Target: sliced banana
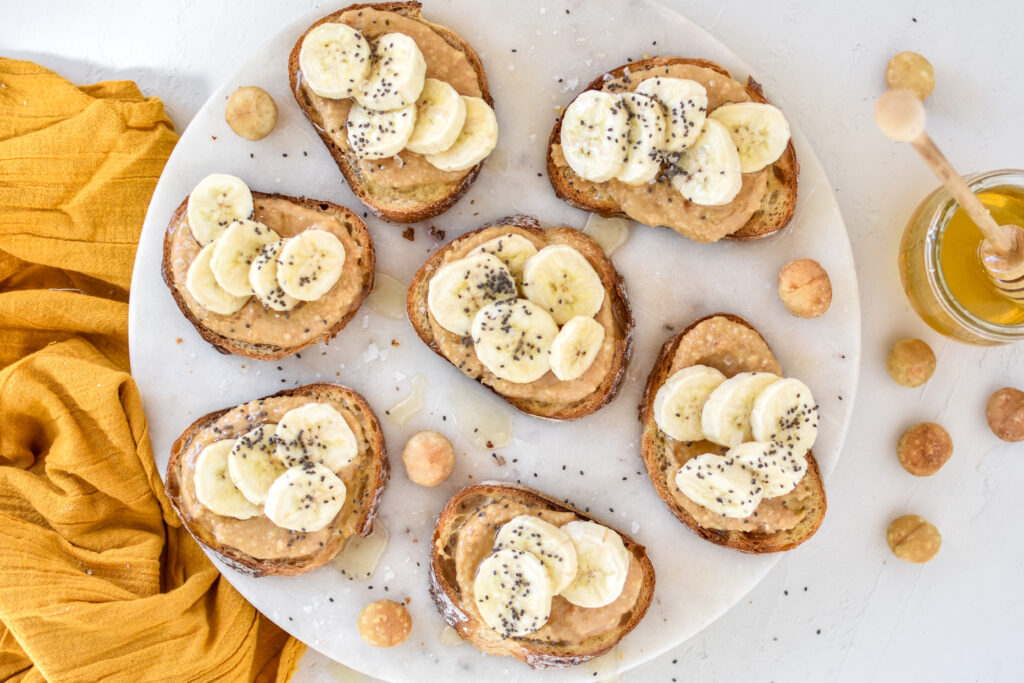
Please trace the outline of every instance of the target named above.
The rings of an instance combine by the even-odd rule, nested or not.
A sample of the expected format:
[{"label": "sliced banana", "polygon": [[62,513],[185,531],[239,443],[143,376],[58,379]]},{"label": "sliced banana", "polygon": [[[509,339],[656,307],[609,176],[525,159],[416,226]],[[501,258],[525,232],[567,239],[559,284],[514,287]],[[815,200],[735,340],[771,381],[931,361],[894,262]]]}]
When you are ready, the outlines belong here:
[{"label": "sliced banana", "polygon": [[216,514],[244,520],[261,514],[261,508],[248,500],[230,479],[228,471],[228,457],[236,443],[236,439],[225,439],[206,446],[195,459],[193,478],[196,497],[201,504]]},{"label": "sliced banana", "polygon": [[226,291],[236,296],[248,296],[254,293],[249,277],[250,267],[265,245],[281,239],[275,231],[259,222],[244,219],[233,221],[215,242],[210,265],[217,282]]},{"label": "sliced banana", "polygon": [[653,77],[643,81],[638,85],[636,92],[654,97],[666,108],[667,136],[663,148],[665,152],[678,154],[694,143],[700,133],[705,120],[708,103],[707,91],[703,85],[693,80],[667,77]]},{"label": "sliced banana", "polygon": [[713,453],[704,453],[688,460],[676,473],[675,486],[689,499],[715,513],[732,518],[745,518],[750,516],[760,503],[764,495],[760,477],[747,465],[728,455],[720,455]]},{"label": "sliced banana", "polygon": [[767,387],[753,402],[750,418],[753,438],[759,441],[774,442],[794,456],[804,456],[811,448],[816,438],[819,418],[816,403],[809,388],[798,379],[786,378]]},{"label": "sliced banana", "polygon": [[285,465],[292,467],[310,461],[321,464],[333,472],[339,471],[354,460],[358,454],[357,439],[345,418],[331,405],[320,403],[309,403],[284,413],[275,431],[277,443],[275,454]]},{"label": "sliced banana", "polygon": [[509,269],[514,278],[521,280],[525,263],[531,256],[537,253],[537,249],[530,240],[520,234],[510,233],[509,234],[494,238],[477,247],[474,251],[492,254],[504,263]]},{"label": "sliced banana", "polygon": [[717,121],[709,118],[705,121],[699,137],[681,155],[676,166],[676,172],[671,181],[673,186],[687,200],[696,204],[710,206],[727,204],[735,198],[742,186],[741,164],[736,147],[725,127]]},{"label": "sliced banana", "polygon": [[453,172],[471,168],[485,159],[496,146],[498,138],[498,123],[493,109],[482,98],[461,96],[467,108],[465,121],[454,143],[444,151],[424,156],[427,161],[440,170]]},{"label": "sliced banana", "polygon": [[661,169],[662,156],[661,152],[666,142],[666,116],[664,106],[656,99],[647,95],[630,92],[621,94],[621,102],[627,111],[629,122],[626,147],[623,164],[615,176],[619,181],[631,185],[640,185],[654,180]]},{"label": "sliced banana", "polygon": [[744,465],[758,476],[764,492],[762,497],[767,498],[785,495],[795,488],[807,472],[808,466],[806,456],[796,455],[774,443],[755,441],[750,441],[729,449],[725,456],[733,458]]},{"label": "sliced banana", "polygon": [[426,78],[422,92],[416,102],[416,119],[415,128],[406,146],[412,152],[427,155],[439,153],[449,149],[455,142],[463,128],[467,114],[467,106],[463,97],[448,83],[434,78]]},{"label": "sliced banana", "polygon": [[380,36],[373,42],[370,71],[366,78],[355,91],[354,97],[360,105],[367,109],[382,111],[398,109],[415,103],[424,88],[426,62],[423,55],[414,39],[402,33],[389,33]]},{"label": "sliced banana", "polygon": [[284,473],[287,468],[275,457],[276,443],[275,432],[277,425],[273,423],[266,423],[258,426],[238,438],[228,457],[228,473],[236,488],[253,504],[262,506],[270,487],[277,478]]},{"label": "sliced banana", "polygon": [[614,178],[623,167],[623,153],[627,143],[629,132],[628,114],[619,97],[611,93],[594,90],[589,90],[582,93],[569,105],[564,113],[560,130],[560,142],[563,154],[570,168],[582,178],[595,182],[603,182]]},{"label": "sliced banana", "polygon": [[506,548],[487,556],[477,568],[473,583],[473,599],[485,623],[505,638],[527,635],[540,629],[546,624],[550,616],[553,592],[548,570],[538,557],[527,551]]},{"label": "sliced banana", "polygon": [[225,315],[229,315],[241,309],[249,300],[249,296],[236,296],[223,289],[218,283],[211,268],[211,264],[215,243],[211,243],[202,248],[190,265],[186,275],[186,288],[193,298],[204,308],[214,313]]},{"label": "sliced banana", "polygon": [[558,327],[550,315],[541,307],[525,299],[508,299],[486,305],[477,312],[471,330],[475,352],[482,364],[497,377],[515,383],[529,383],[541,378],[550,368],[549,354],[551,346],[558,332]]},{"label": "sliced banana", "polygon": [[522,286],[525,297],[547,310],[560,326],[576,316],[592,317],[601,309],[605,295],[605,289],[599,275],[589,262],[579,251],[567,245],[549,245],[527,260],[524,265]]},{"label": "sliced banana", "polygon": [[572,604],[587,608],[601,607],[612,603],[621,593],[628,574],[630,555],[621,538],[615,531],[594,522],[576,520],[560,527],[570,538],[577,551],[578,569],[575,579],[559,594]]},{"label": "sliced banana", "polygon": [[751,410],[756,398],[767,386],[779,381],[779,377],[771,373],[757,372],[745,372],[736,375],[726,380],[713,390],[704,403],[701,413],[701,428],[704,434],[704,438],[718,444],[730,447],[755,439],[751,427]]},{"label": "sliced banana", "polygon": [[347,488],[344,482],[325,466],[308,461],[289,468],[273,482],[267,493],[264,505],[265,515],[277,526],[299,532],[316,532],[329,525],[342,509],[346,500]]},{"label": "sliced banana", "polygon": [[321,229],[311,228],[304,231],[287,241],[278,254],[277,263],[277,279],[282,290],[290,296],[303,301],[315,301],[324,295],[335,285],[342,275],[346,257],[344,245],[333,233]]},{"label": "sliced banana", "polygon": [[277,275],[278,267],[278,256],[284,245],[288,240],[282,239],[264,245],[261,251],[253,260],[249,270],[249,281],[253,291],[259,300],[266,308],[282,312],[291,310],[298,304],[299,300],[286,294],[280,286]]},{"label": "sliced banana", "polygon": [[752,102],[721,105],[708,116],[723,124],[729,133],[738,151],[742,173],[750,173],[758,171],[779,159],[785,150],[791,136],[789,124],[780,110],[772,105]]},{"label": "sliced banana", "polygon": [[605,329],[598,321],[591,317],[578,316],[569,320],[559,331],[552,344],[550,355],[551,370],[559,380],[570,381],[582,376],[594,363],[602,347],[605,336]]},{"label": "sliced banana", "polygon": [[654,419],[660,429],[674,439],[689,442],[705,439],[705,435],[701,425],[702,408],[713,391],[726,380],[726,376],[715,368],[702,365],[695,365],[681,369],[668,378],[656,393],[653,405]]},{"label": "sliced banana", "polygon": [[254,207],[252,195],[248,186],[239,178],[225,174],[211,174],[202,180],[192,191],[189,196],[186,211],[188,223],[193,236],[202,247],[212,243],[235,219],[248,219],[252,216]]},{"label": "sliced banana", "polygon": [[354,96],[370,71],[371,61],[371,48],[361,32],[345,24],[328,22],[311,29],[303,40],[299,56],[299,65],[303,78],[318,96],[333,99],[342,99]]},{"label": "sliced banana", "polygon": [[508,548],[525,551],[534,554],[544,564],[551,578],[553,594],[558,594],[574,580],[577,572],[577,560],[576,549],[571,539],[563,530],[535,516],[526,514],[515,517],[501,527],[495,537],[494,552]]},{"label": "sliced banana", "polygon": [[413,134],[417,119],[416,106],[412,104],[386,111],[377,111],[366,108],[358,104],[354,104],[349,111],[346,125],[348,142],[355,155],[362,159],[380,159],[394,156],[404,149]]},{"label": "sliced banana", "polygon": [[430,312],[441,326],[452,333],[464,336],[469,335],[476,313],[488,303],[516,297],[516,284],[508,268],[496,257],[488,253],[472,253],[466,257],[449,263],[439,268],[428,283],[427,305]]}]

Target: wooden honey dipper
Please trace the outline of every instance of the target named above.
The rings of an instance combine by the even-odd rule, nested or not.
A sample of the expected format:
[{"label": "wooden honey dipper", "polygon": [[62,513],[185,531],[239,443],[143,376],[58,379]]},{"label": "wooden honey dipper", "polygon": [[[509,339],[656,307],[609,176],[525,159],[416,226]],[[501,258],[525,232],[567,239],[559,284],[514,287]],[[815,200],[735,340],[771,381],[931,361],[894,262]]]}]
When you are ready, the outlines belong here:
[{"label": "wooden honey dipper", "polygon": [[907,142],[916,150],[985,237],[978,253],[990,279],[1003,296],[1018,303],[1024,303],[1024,228],[1016,225],[999,225],[925,132],[926,115],[921,101],[907,90],[891,89],[880,97],[875,108],[875,121],[881,131],[895,142]]}]

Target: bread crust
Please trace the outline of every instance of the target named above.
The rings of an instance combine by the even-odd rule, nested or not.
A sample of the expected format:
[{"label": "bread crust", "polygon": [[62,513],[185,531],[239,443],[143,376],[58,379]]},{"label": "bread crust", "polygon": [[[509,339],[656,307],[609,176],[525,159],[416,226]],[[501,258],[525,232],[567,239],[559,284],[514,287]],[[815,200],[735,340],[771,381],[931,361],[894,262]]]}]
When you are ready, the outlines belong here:
[{"label": "bread crust", "polygon": [[[486,640],[488,653],[493,650],[494,632],[467,606],[472,600],[472,595],[464,595],[454,579],[453,559],[450,563],[444,550],[457,539],[463,513],[477,501],[488,503],[497,500],[510,500],[574,514],[580,519],[605,524],[586,513],[526,486],[498,481],[486,481],[468,486],[455,493],[440,512],[432,538],[429,574],[431,596],[445,620],[464,638],[480,649]],[[641,621],[652,601],[655,584],[654,569],[644,547],[629,536],[609,525],[605,525],[619,533],[626,548],[639,564],[643,573],[643,580],[636,604],[626,620],[612,632],[590,637],[581,642],[562,647],[530,641],[528,637],[502,639],[502,655],[513,656],[535,669],[562,667],[579,664],[607,652]]]},{"label": "bread crust", "polygon": [[363,249],[363,259],[361,265],[362,285],[353,309],[320,335],[300,344],[292,346],[279,346],[268,344],[254,344],[226,337],[206,327],[195,315],[187,304],[178,288],[174,286],[171,271],[174,229],[187,209],[188,197],[184,199],[174,212],[165,232],[162,256],[161,273],[163,279],[181,312],[194,327],[201,337],[221,353],[239,355],[259,360],[277,360],[296,353],[314,344],[321,342],[327,343],[342,330],[355,315],[373,287],[375,268],[375,252],[372,238],[365,223],[353,211],[329,201],[281,194],[252,191],[253,200],[279,199],[330,215],[353,226],[351,236]]},{"label": "bread crust", "polygon": [[[567,238],[567,243],[582,253],[598,273],[610,299],[614,320],[623,330],[622,339],[616,350],[610,370],[597,390],[583,399],[572,403],[545,402],[527,398],[506,396],[482,381],[482,377],[472,378],[521,411],[532,415],[561,420],[574,420],[597,411],[613,399],[622,383],[631,353],[634,323],[623,280],[601,247],[593,239],[576,229],[563,226],[550,229]],[[535,218],[519,214],[488,223],[454,240],[437,251],[419,268],[410,285],[407,301],[407,315],[414,329],[423,342],[446,361],[451,362],[442,352],[430,325],[427,301],[429,281],[449,250],[474,240],[483,231],[494,226],[513,226],[546,239],[546,232]]]},{"label": "bread crust", "polygon": [[[193,537],[201,544],[216,554],[227,565],[240,572],[253,577],[270,576],[291,576],[312,571],[324,565],[341,551],[349,536],[341,533],[332,533],[330,542],[313,555],[288,559],[260,559],[218,542],[208,530],[197,523],[183,508],[181,496],[181,476],[182,458],[194,438],[201,432],[210,427],[223,415],[237,407],[233,406],[206,414],[194,421],[175,441],[172,446],[165,479],[165,488],[173,507]],[[367,471],[367,501],[355,522],[355,531],[362,537],[371,533],[385,486],[390,475],[390,468],[380,423],[365,399],[352,389],[337,384],[325,383],[313,383],[285,390],[262,398],[267,399],[290,396],[309,397],[311,402],[328,398],[342,400],[354,408],[370,443],[370,461]]]},{"label": "bread crust", "polygon": [[396,13],[423,23],[442,37],[450,45],[463,52],[476,73],[483,99],[493,108],[494,104],[482,62],[471,46],[451,29],[426,21],[421,14],[422,3],[418,2],[356,3],[332,13],[313,23],[296,42],[289,56],[288,65],[290,88],[299,106],[324,143],[354,194],[368,208],[385,221],[397,223],[412,223],[436,216],[446,211],[461,199],[473,184],[481,171],[485,160],[478,163],[458,182],[450,183],[444,194],[429,202],[386,203],[383,198],[375,196],[359,172],[358,159],[351,151],[335,142],[321,124],[322,120],[313,104],[300,87],[298,76],[301,45],[309,31],[321,24],[337,20],[345,12],[362,9],[371,9]]},{"label": "bread crust", "polygon": [[680,343],[688,333],[701,323],[714,317],[724,317],[735,323],[749,328],[760,336],[755,327],[739,316],[727,313],[715,313],[694,321],[681,332],[668,340],[662,347],[648,378],[639,407],[639,420],[642,426],[641,455],[649,477],[657,493],[665,502],[672,513],[699,536],[713,543],[745,552],[757,554],[785,551],[796,547],[812,536],[822,524],[827,507],[827,501],[819,467],[811,451],[807,455],[808,468],[806,476],[813,490],[812,510],[792,529],[768,533],[731,530],[725,531],[703,527],[674,499],[667,478],[668,460],[665,444],[654,418],[653,406],[656,393],[668,377],[673,358]]},{"label": "bread crust", "polygon": [[[742,227],[725,238],[747,241],[766,237],[779,231],[789,223],[796,208],[799,168],[794,148],[791,140],[781,158],[772,165],[768,189],[763,197],[761,206]],[[555,122],[549,138],[546,154],[548,178],[556,195],[574,207],[608,217],[630,218],[611,197],[608,192],[595,193],[588,187],[602,185],[583,180],[567,166],[560,167],[555,164],[551,151],[552,144],[560,144],[560,131],[565,109]],[[623,77],[628,69],[632,71],[676,64],[685,64],[712,69],[732,79],[732,74],[716,63],[706,59],[674,57],[654,57],[618,66],[606,72],[613,78]],[[769,103],[760,85],[749,77],[745,89],[755,102]],[[589,83],[581,92],[601,89],[606,81],[604,73]]]}]

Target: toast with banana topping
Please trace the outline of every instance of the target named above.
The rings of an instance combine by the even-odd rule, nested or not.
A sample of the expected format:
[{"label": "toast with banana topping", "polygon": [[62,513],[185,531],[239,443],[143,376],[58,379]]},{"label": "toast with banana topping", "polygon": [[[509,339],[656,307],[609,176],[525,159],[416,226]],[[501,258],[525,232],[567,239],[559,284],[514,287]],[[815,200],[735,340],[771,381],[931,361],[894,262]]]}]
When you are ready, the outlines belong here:
[{"label": "toast with banana topping", "polygon": [[576,509],[525,486],[500,482],[484,482],[463,488],[450,499],[440,514],[431,540],[430,591],[436,605],[446,621],[483,653],[515,657],[535,669],[579,664],[607,652],[640,622],[652,601],[655,582],[654,569],[642,545]]}]

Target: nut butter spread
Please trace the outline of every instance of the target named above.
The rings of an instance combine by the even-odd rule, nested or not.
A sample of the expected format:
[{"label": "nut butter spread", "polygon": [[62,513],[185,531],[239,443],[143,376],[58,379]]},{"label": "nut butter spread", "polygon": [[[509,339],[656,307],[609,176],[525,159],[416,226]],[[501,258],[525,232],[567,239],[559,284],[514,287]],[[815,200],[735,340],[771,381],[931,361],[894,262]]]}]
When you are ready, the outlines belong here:
[{"label": "nut butter spread", "polygon": [[357,520],[366,501],[367,476],[363,469],[370,461],[370,445],[362,426],[342,400],[317,399],[331,405],[343,416],[356,437],[359,455],[351,463],[336,473],[347,487],[347,500],[338,515],[330,524],[319,531],[304,533],[278,527],[262,514],[245,520],[215,514],[199,502],[195,494],[194,471],[196,458],[205,447],[217,441],[238,437],[260,424],[278,422],[290,410],[312,402],[309,398],[298,396],[281,396],[257,400],[232,409],[195,435],[182,455],[179,469],[180,503],[183,514],[210,532],[219,543],[239,550],[258,559],[287,559],[315,555],[334,534],[353,534]]},{"label": "nut butter spread", "polygon": [[[634,607],[643,583],[643,570],[632,554],[624,587],[618,598],[608,605],[598,608],[585,608],[576,606],[559,596],[553,598],[550,616],[544,627],[522,638],[530,640],[555,643],[576,642],[587,637],[610,632],[619,626],[621,621]],[[497,530],[508,521],[522,514],[534,515],[556,526],[578,519],[572,512],[551,510],[538,506],[509,501],[488,503],[470,516],[459,531],[455,551],[456,578],[459,589],[471,592],[477,566],[492,551]],[[471,609],[476,609],[474,600],[468,600]]]},{"label": "nut butter spread", "polygon": [[[426,64],[426,78],[434,78],[448,83],[461,95],[478,97],[482,95],[477,73],[463,51],[453,46],[427,24],[396,13],[365,8],[347,11],[332,21],[339,21],[360,30],[369,42],[382,34],[396,32],[404,34],[413,39],[423,54]],[[404,149],[399,155],[385,159],[369,160],[365,159],[358,162],[359,173],[376,195],[386,195],[386,188],[402,190],[421,188],[428,192],[430,187],[457,183],[473,169],[453,172],[442,171],[432,165],[421,155]],[[299,75],[299,86],[322,119],[322,128],[341,149],[348,153],[346,122],[353,101],[349,99],[330,99],[317,96]]]},{"label": "nut butter spread", "polygon": [[[675,352],[667,376],[689,366],[700,364],[716,368],[728,377],[744,372],[769,372],[781,376],[781,367],[764,340],[752,329],[723,317],[713,317],[700,323],[684,336]],[[763,499],[751,516],[744,518],[729,518],[711,511],[696,503],[679,491],[675,485],[676,473],[687,460],[700,454],[711,452],[723,454],[729,449],[707,441],[686,442],[665,438],[671,462],[667,472],[668,485],[676,502],[682,507],[703,527],[726,531],[731,530],[769,533],[794,527],[806,516],[805,503],[814,496],[809,479],[805,476],[794,490],[782,496]]]},{"label": "nut butter spread", "polygon": [[[605,329],[605,337],[601,348],[592,365],[578,378],[568,381],[559,380],[550,370],[539,379],[529,383],[516,383],[498,378],[482,364],[477,356],[470,337],[462,337],[442,327],[428,310],[429,322],[437,344],[444,356],[470,378],[477,378],[503,395],[516,398],[525,398],[552,403],[571,403],[588,397],[601,386],[612,366],[616,350],[623,337],[623,329],[612,312],[611,297],[607,295],[595,318]],[[512,225],[501,225],[488,228],[477,233],[474,238],[446,251],[440,266],[462,258],[490,239],[511,233],[519,234],[531,241],[538,250],[550,244],[565,243],[556,232],[549,231],[543,239],[529,231],[519,229]]]},{"label": "nut butter spread", "polygon": [[[698,242],[710,242],[718,240],[740,229],[759,208],[767,188],[770,166],[755,173],[744,174],[742,186],[738,194],[730,203],[719,206],[704,206],[687,201],[663,176],[655,182],[632,186],[613,179],[605,183],[595,183],[579,178],[574,179],[574,184],[585,192],[607,193],[628,216],[644,224],[667,226]],[[605,83],[601,89],[612,92],[634,91],[641,81],[658,76],[687,79],[700,83],[707,89],[709,113],[720,105],[730,102],[749,102],[751,98],[743,84],[712,69],[688,64],[673,64],[643,69]],[[552,161],[561,168],[567,165],[559,144],[552,145]]]},{"label": "nut butter spread", "polygon": [[228,315],[214,313],[204,308],[193,298],[185,284],[188,268],[201,249],[188,226],[187,212],[183,211],[173,227],[170,263],[172,284],[197,320],[204,326],[216,333],[228,338],[254,344],[267,344],[282,347],[297,346],[321,337],[341,319],[360,304],[363,276],[359,264],[363,256],[363,249],[352,237],[350,224],[327,214],[295,204],[285,199],[256,197],[254,220],[264,223],[283,237],[292,237],[308,228],[315,227],[331,232],[342,241],[346,254],[343,271],[337,283],[321,298],[311,302],[303,302],[289,312],[279,312],[266,309],[254,295],[239,311]]}]

